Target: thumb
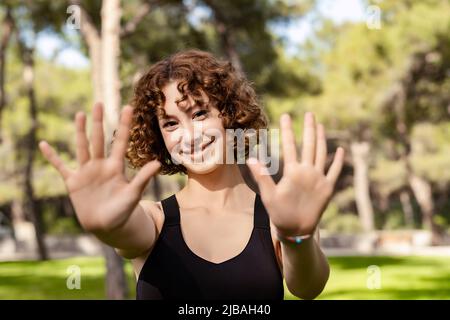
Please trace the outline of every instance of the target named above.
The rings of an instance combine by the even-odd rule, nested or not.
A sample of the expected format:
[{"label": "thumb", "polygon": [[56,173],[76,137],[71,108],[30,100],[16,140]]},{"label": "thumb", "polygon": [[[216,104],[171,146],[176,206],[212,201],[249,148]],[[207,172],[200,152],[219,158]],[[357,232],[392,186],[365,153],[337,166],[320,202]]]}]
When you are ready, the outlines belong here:
[{"label": "thumb", "polygon": [[154,160],[149,162],[143,166],[132,180],[130,183],[130,185],[133,189],[138,190],[139,193],[142,193],[150,179],[158,172],[161,166],[161,164],[158,160]]},{"label": "thumb", "polygon": [[275,187],[275,183],[267,169],[267,167],[260,162],[255,158],[252,157],[247,160],[247,164],[259,187],[263,197],[264,195],[268,196],[273,193]]}]

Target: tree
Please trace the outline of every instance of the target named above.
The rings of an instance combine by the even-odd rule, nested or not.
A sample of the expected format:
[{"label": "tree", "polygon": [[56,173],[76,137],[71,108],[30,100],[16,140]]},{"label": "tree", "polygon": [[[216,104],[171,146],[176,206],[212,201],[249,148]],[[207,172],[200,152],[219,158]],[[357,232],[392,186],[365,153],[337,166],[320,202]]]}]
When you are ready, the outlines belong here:
[{"label": "tree", "polygon": [[[405,171],[403,177],[400,170],[395,173],[399,178],[394,191],[401,190],[406,187],[411,189],[420,208],[425,226],[433,230],[433,213],[434,209],[432,186],[423,173],[419,174],[416,166],[412,164],[413,129],[421,123],[430,122],[435,124],[448,121],[448,111],[443,106],[448,105],[449,98],[448,81],[445,75],[448,68],[448,46],[449,6],[447,2],[433,1],[424,2],[416,1],[399,1],[394,4],[383,3],[382,7],[384,20],[382,32],[367,29],[363,24],[349,24],[338,27],[339,33],[323,52],[322,93],[318,96],[307,99],[307,107],[317,111],[330,128],[348,132],[344,137],[355,151],[355,143],[364,145],[364,149],[370,148],[371,152],[366,154],[365,162],[358,158],[358,152],[352,152],[353,158],[354,177],[360,177],[360,183],[354,181],[356,201],[358,205],[358,212],[365,222],[373,211],[369,204],[371,196],[369,187],[370,167],[382,165],[386,167],[386,162],[377,164],[380,158],[386,158],[392,161],[402,161]],[[388,170],[384,170],[384,180],[388,180]],[[407,211],[406,199],[403,195],[404,207]],[[357,174],[362,170],[368,173]]]},{"label": "tree", "polygon": [[3,19],[1,28],[2,32],[0,43],[0,144],[2,141],[2,129],[1,125],[2,113],[3,110],[6,105],[5,80],[6,58],[6,52],[10,42],[14,27],[14,23],[11,11],[11,7],[7,4],[5,7],[5,11]]}]

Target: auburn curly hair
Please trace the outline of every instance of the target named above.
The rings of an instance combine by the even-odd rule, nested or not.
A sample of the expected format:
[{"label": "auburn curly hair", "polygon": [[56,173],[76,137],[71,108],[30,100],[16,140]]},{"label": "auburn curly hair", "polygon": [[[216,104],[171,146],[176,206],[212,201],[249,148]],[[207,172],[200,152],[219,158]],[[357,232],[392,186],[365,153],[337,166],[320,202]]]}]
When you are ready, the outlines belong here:
[{"label": "auburn curly hair", "polygon": [[199,105],[203,106],[202,90],[208,96],[210,105],[218,109],[225,129],[252,129],[256,130],[266,128],[268,120],[258,101],[257,96],[250,82],[241,73],[237,72],[229,61],[221,60],[207,52],[193,49],[176,53],[156,63],[140,78],[135,87],[131,105],[133,109],[133,116],[126,158],[133,169],[140,168],[148,162],[155,159],[161,162],[161,169],[160,174],[186,173],[186,168],[182,165],[172,162],[171,157],[165,145],[158,123],[158,115],[164,112],[165,97],[162,91],[163,87],[173,81],[178,81],[178,89],[183,97],[177,103],[191,97]]}]

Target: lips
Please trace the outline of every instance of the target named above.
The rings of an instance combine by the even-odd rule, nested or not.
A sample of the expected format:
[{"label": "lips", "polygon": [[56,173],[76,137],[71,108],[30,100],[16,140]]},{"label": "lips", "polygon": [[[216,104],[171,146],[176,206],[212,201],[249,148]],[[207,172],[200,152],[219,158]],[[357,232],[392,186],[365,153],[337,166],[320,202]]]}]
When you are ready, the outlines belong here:
[{"label": "lips", "polygon": [[181,149],[181,153],[185,155],[190,155],[192,156],[199,152],[202,152],[210,145],[215,141],[215,137],[211,137],[210,141],[205,144],[203,144],[202,148],[201,146],[201,150],[196,150],[193,152],[192,153],[190,149],[189,151],[187,150]]}]

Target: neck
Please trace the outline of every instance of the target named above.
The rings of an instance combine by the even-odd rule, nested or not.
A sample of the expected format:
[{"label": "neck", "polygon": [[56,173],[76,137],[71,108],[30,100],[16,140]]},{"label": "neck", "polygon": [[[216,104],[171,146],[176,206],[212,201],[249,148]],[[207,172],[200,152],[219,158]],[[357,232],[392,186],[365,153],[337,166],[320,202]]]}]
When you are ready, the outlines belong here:
[{"label": "neck", "polygon": [[253,197],[254,193],[247,185],[244,180],[237,164],[226,164],[220,166],[213,171],[207,174],[197,174],[188,172],[187,184],[181,192],[183,196],[189,199],[190,207],[203,206],[223,208],[228,207],[238,207],[246,203]]}]

